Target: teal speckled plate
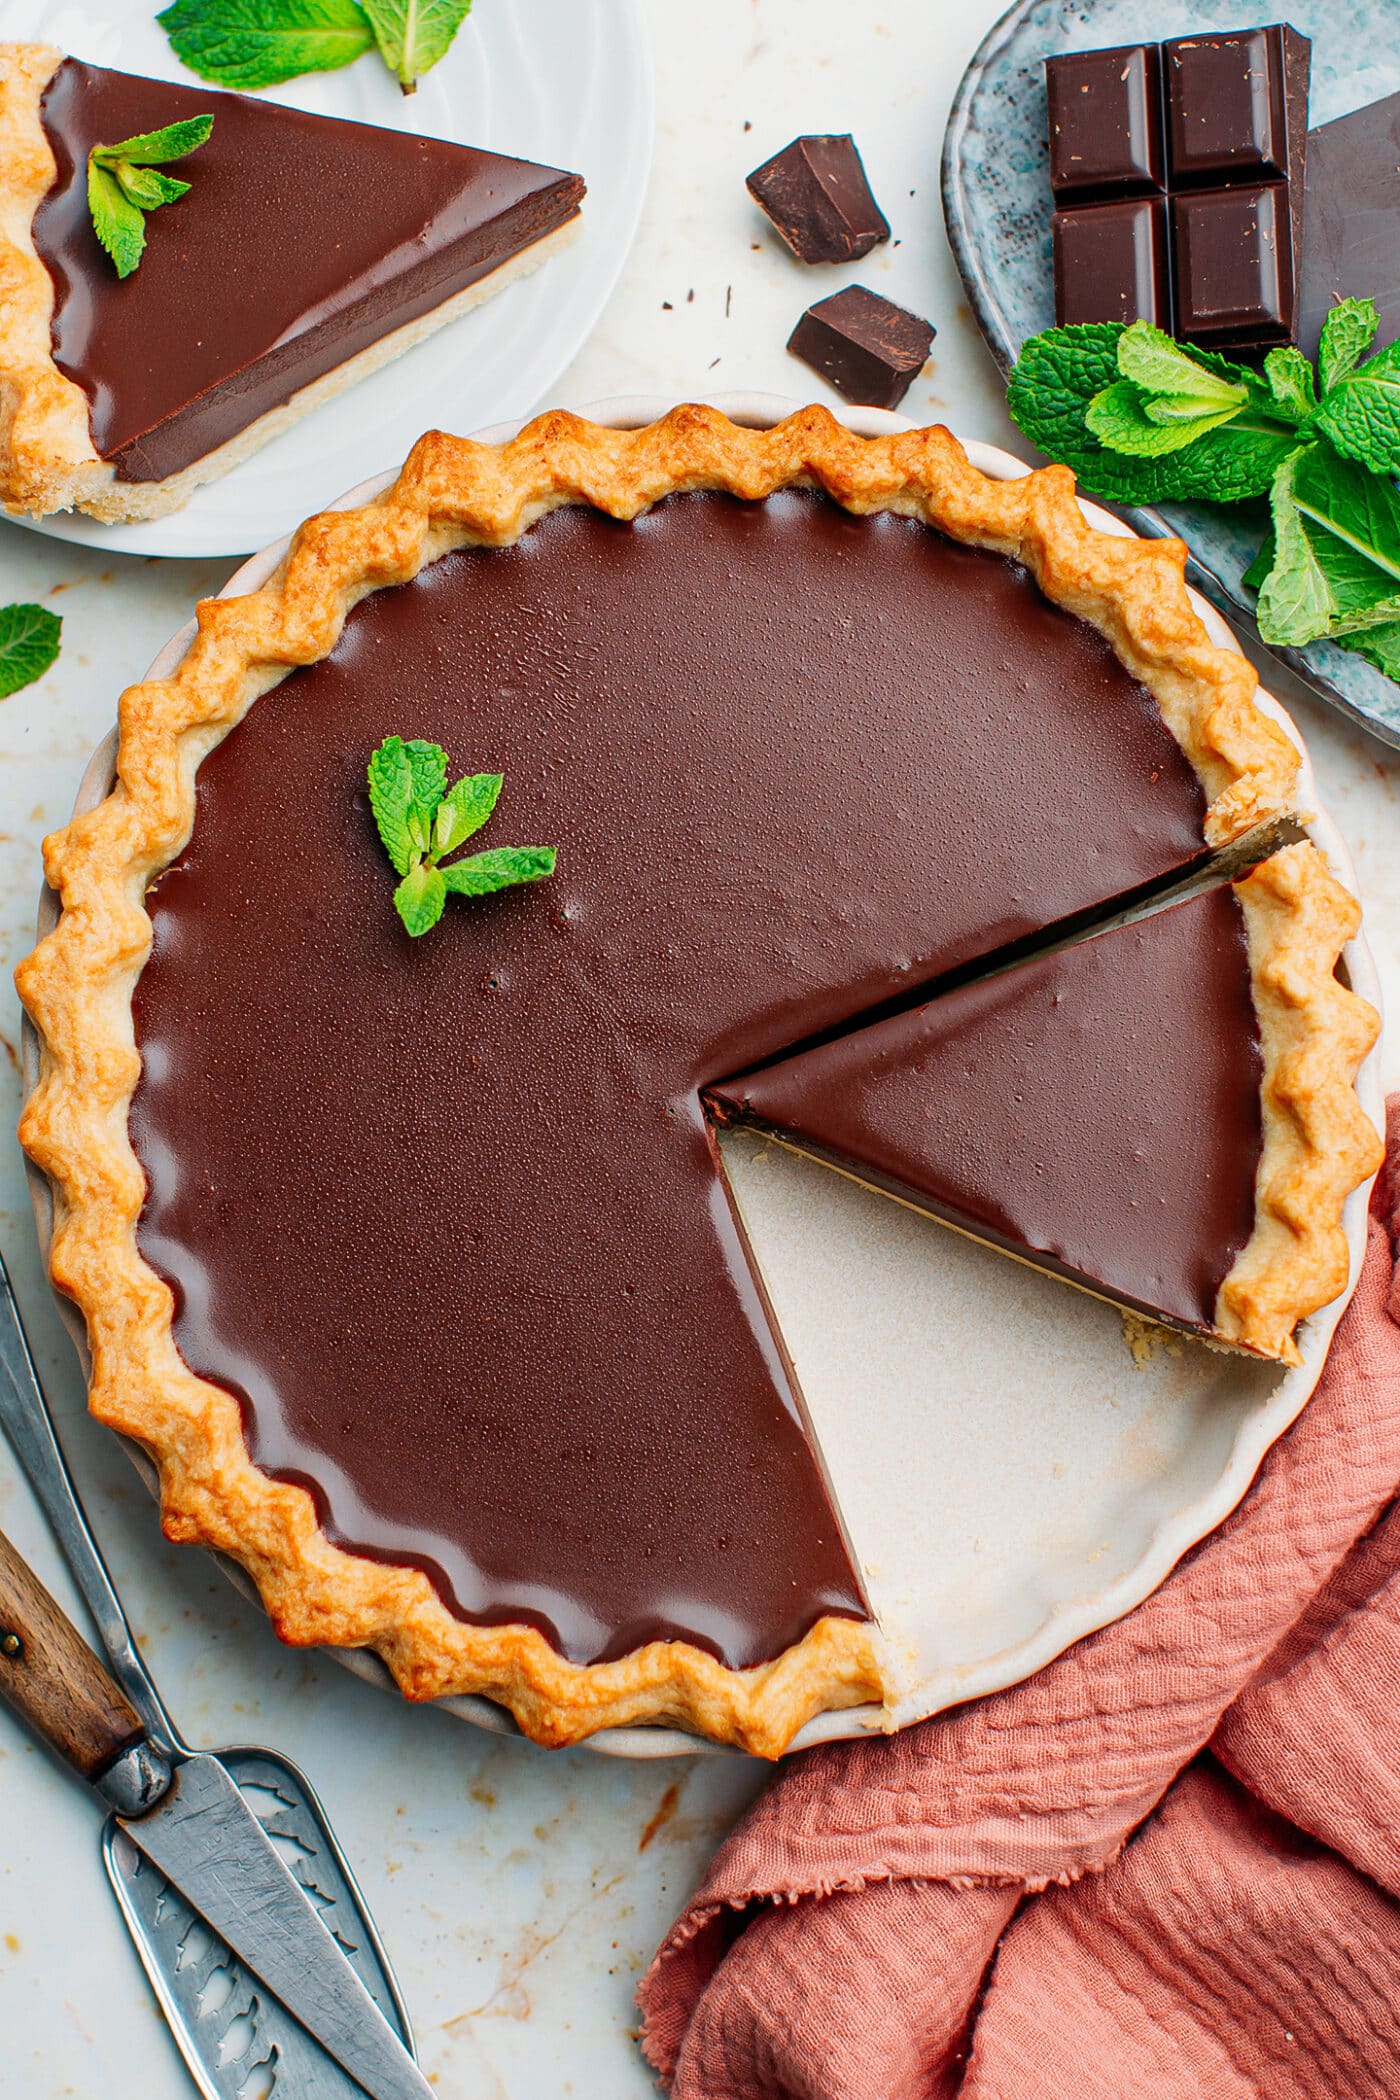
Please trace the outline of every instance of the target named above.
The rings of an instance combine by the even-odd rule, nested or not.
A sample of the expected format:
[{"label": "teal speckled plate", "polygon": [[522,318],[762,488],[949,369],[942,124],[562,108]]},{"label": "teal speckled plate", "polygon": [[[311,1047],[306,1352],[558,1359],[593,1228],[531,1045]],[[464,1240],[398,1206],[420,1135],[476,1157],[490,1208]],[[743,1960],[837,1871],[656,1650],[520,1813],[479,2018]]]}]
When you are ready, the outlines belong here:
[{"label": "teal speckled plate", "polygon": [[[1009,371],[1025,339],[1054,323],[1043,59],[1053,53],[1241,27],[1253,21],[1285,18],[1313,40],[1310,121],[1314,127],[1400,89],[1400,0],[1292,0],[1282,8],[1251,6],[1250,0],[1019,0],[987,35],[963,78],[950,115],[943,152],[942,185],[947,232],[973,309],[999,365]],[[1125,511],[1138,531],[1151,535],[1178,534],[1191,550],[1190,581],[1225,614],[1256,636],[1252,597],[1241,581],[1262,537],[1263,516],[1206,504]],[[1323,641],[1303,651],[1273,651],[1327,701],[1389,744],[1400,747],[1400,686],[1358,657]]]}]

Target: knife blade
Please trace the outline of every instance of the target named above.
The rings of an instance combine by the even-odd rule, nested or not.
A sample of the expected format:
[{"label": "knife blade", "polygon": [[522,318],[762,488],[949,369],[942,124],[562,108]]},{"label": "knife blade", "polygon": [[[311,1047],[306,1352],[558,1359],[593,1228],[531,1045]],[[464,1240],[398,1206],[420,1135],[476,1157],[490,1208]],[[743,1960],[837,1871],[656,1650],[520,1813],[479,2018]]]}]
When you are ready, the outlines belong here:
[{"label": "knife blade", "polygon": [[175,1764],[171,1785],[152,1808],[137,1816],[117,1815],[120,1827],[244,1963],[375,2100],[431,2100],[431,2090],[222,1764],[212,1755],[196,1753]]},{"label": "knife blade", "polygon": [[121,1828],[258,1979],[275,1995],[373,2100],[432,2100],[432,2091],[223,1765],[205,1752],[172,1758],[150,1737],[133,1707],[23,1558],[0,1533],[0,1696],[114,1809]]}]

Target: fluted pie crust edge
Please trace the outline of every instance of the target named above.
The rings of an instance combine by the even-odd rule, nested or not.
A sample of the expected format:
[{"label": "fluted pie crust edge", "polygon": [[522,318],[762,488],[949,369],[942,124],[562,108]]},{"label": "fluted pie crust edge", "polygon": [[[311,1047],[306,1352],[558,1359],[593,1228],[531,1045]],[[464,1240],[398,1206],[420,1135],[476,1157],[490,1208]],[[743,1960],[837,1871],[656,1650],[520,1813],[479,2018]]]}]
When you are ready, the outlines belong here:
[{"label": "fluted pie crust edge", "polygon": [[[55,1190],[51,1272],[88,1323],[93,1414],[143,1445],[158,1466],[166,1535],[226,1552],[249,1570],[284,1641],[376,1649],[411,1699],[480,1692],[508,1707],[527,1734],[547,1744],[573,1743],[604,1727],[665,1720],[773,1757],[814,1713],[886,1699],[891,1689],[884,1640],[872,1624],[831,1616],[768,1665],[734,1672],[686,1642],[654,1643],[611,1663],[573,1666],[530,1626],[471,1626],[451,1615],[423,1573],[341,1552],[321,1532],[309,1492],[266,1476],[250,1461],[235,1398],[187,1370],[174,1344],[172,1295],[136,1249],[145,1178],[127,1136],[128,1107],[139,1075],[131,996],[152,939],[145,890],[184,848],[195,821],[195,768],[259,697],[292,669],[328,655],[353,604],[460,545],[507,545],[553,507],[583,502],[628,519],[673,492],[713,487],[755,501],[791,484],[817,487],[854,512],[893,510],[918,517],[955,539],[1024,561],[1051,599],[1095,625],[1149,690],[1205,787],[1207,841],[1220,846],[1293,809],[1300,755],[1255,702],[1256,675],[1243,657],[1212,645],[1184,590],[1182,544],[1105,535],[1086,523],[1068,470],[1053,466],[1009,482],[984,477],[941,427],[862,440],[815,406],[757,432],[692,404],[637,432],[618,432],[552,412],[500,448],[431,432],[418,443],[394,485],[363,508],[317,515],[301,527],[283,564],[258,592],[199,605],[196,638],[171,677],[132,686],[121,698],[117,782],[109,797],[45,841],[45,875],[63,905],[58,925],[16,972],[21,997],[41,1039],[41,1074],[21,1120],[21,1142]],[[1269,1263],[1250,1287],[1264,1291]]]}]

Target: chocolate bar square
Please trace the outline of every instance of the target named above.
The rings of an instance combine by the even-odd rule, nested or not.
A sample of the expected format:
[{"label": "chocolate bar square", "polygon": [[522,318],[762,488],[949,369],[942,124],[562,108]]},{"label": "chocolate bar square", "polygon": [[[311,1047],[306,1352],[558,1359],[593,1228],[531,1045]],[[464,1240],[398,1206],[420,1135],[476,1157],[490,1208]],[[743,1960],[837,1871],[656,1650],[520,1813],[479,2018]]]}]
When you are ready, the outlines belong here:
[{"label": "chocolate bar square", "polygon": [[1275,183],[1252,188],[1242,186],[1177,195],[1172,201],[1176,332],[1185,340],[1207,347],[1261,348],[1293,339],[1297,307],[1287,185]]},{"label": "chocolate bar square", "polygon": [[1061,54],[1045,61],[1048,113],[1051,187],[1057,200],[1083,202],[1095,196],[1147,194],[1165,187],[1159,52],[1156,45],[1137,45],[1092,52]]},{"label": "chocolate bar square", "polygon": [[1219,187],[1234,182],[1255,183],[1293,178],[1305,135],[1310,51],[1309,43],[1287,24],[1229,34],[1177,38],[1163,45],[1171,189]]},{"label": "chocolate bar square", "polygon": [[1063,324],[1145,320],[1171,333],[1171,313],[1166,200],[1155,196],[1081,206],[1056,212],[1053,223],[1054,275],[1057,319]]}]

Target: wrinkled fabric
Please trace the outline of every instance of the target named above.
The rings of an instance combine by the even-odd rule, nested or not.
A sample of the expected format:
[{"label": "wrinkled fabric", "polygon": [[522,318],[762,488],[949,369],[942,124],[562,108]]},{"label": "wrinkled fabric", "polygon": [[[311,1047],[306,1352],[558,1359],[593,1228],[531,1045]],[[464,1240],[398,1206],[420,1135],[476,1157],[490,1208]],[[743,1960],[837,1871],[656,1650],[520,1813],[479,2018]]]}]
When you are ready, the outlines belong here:
[{"label": "wrinkled fabric", "polygon": [[678,2100],[1140,2100],[1394,2100],[1400,2093],[1400,1512],[1400,1286],[1400,1097],[1391,1103],[1390,1156],[1373,1200],[1365,1267],[1310,1404],[1270,1453],[1242,1504],[1133,1614],[1081,1642],[1025,1683],[885,1739],[827,1745],[790,1760],[724,1846],[639,1987],[643,2050]]}]

